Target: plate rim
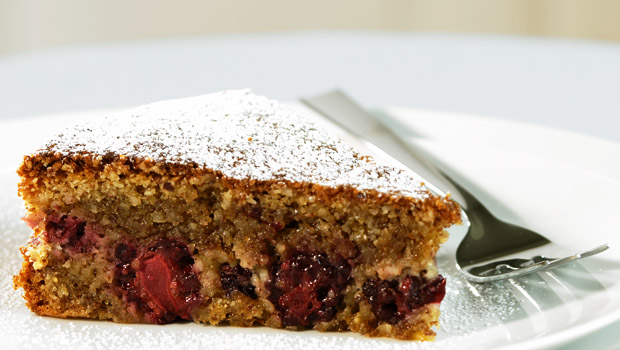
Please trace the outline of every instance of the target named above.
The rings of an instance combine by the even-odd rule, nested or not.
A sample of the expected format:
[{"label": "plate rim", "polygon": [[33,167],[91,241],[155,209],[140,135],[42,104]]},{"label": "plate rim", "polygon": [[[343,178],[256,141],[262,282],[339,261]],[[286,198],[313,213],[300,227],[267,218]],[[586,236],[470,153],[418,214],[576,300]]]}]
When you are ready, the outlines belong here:
[{"label": "plate rim", "polygon": [[[532,348],[545,348],[553,346],[561,346],[588,335],[613,323],[620,320],[620,307],[603,315],[552,333],[512,344],[508,344],[502,347],[506,349],[516,349],[525,347]],[[388,106],[381,109],[385,111],[396,109],[406,113],[433,113],[447,117],[474,118],[480,122],[489,121],[500,125],[504,124],[523,129],[533,128],[570,138],[584,138],[604,147],[610,146],[614,148],[620,149],[620,143],[615,141],[573,131],[534,123],[465,113],[409,107]],[[81,116],[97,116],[121,110],[126,107],[91,109],[60,113],[40,114],[29,116],[8,118],[0,120],[0,127],[9,124],[16,126],[39,121],[51,123],[50,120],[61,118],[77,118]],[[0,156],[0,162],[4,163],[5,159],[11,152],[3,152]],[[620,281],[611,289],[605,289],[609,291],[620,291]],[[302,106],[298,103],[284,102],[288,105]],[[3,137],[0,144],[6,143],[8,139]],[[0,134],[4,134],[3,130]]]}]

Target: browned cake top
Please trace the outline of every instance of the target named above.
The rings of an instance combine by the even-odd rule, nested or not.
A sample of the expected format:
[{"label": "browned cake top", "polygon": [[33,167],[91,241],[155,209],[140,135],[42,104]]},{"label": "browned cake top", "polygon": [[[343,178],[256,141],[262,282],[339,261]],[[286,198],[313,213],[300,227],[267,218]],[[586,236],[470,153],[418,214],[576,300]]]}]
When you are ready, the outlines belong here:
[{"label": "browned cake top", "polygon": [[418,198],[428,197],[429,193],[421,183],[403,171],[376,164],[371,158],[359,155],[352,147],[309,122],[277,102],[254,94],[248,90],[221,92],[188,98],[158,102],[102,118],[89,119],[68,127],[45,145],[44,151],[58,152],[64,155],[124,155],[131,158],[144,159],[149,158],[158,162],[181,164],[192,163],[205,168],[216,170],[231,178],[265,180],[281,179],[296,182],[309,182],[332,187],[343,185],[350,185],[362,190],[373,189],[390,194]]}]

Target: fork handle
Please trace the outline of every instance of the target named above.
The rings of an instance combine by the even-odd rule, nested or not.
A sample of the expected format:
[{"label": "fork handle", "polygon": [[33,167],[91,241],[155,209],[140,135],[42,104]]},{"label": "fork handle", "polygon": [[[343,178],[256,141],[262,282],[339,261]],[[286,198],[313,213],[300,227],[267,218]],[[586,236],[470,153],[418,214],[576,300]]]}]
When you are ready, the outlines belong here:
[{"label": "fork handle", "polygon": [[[471,194],[445,173],[438,168],[428,157],[403,141],[402,136],[397,134],[392,128],[387,127],[376,117],[362,107],[341,90],[336,89],[313,97],[305,97],[300,99],[304,104],[327,118],[358,139],[367,142],[380,149],[380,145],[387,146],[391,143],[392,148],[406,151],[399,155],[397,160],[383,151],[381,156],[401,165],[406,169],[414,174],[416,178],[421,178],[427,187],[437,194],[444,196],[447,194],[426,179],[411,168],[419,169],[420,164],[433,175],[444,183],[452,185],[462,196],[468,208],[479,203]],[[389,134],[390,138],[378,138],[382,134]],[[463,215],[463,221],[467,221],[467,216]]]}]

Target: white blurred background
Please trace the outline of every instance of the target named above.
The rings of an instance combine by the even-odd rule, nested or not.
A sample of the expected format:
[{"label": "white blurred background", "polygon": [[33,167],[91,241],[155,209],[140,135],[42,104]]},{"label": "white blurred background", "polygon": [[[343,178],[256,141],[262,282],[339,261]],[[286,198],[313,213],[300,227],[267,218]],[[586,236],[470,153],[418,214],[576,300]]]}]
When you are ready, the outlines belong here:
[{"label": "white blurred background", "polygon": [[614,0],[434,0],[430,1],[416,0],[237,0],[219,1],[182,0],[176,1],[140,0],[0,0],[0,55],[59,46],[145,39],[212,35],[211,34],[333,29],[407,31],[426,31],[509,34],[565,37],[620,41],[620,1]]},{"label": "white blurred background", "polygon": [[257,92],[285,102],[339,86],[368,106],[406,106],[496,117],[547,125],[620,141],[620,98],[620,0],[229,0],[225,1],[207,0],[0,0],[0,119],[83,110],[121,107],[233,88],[250,87]]}]

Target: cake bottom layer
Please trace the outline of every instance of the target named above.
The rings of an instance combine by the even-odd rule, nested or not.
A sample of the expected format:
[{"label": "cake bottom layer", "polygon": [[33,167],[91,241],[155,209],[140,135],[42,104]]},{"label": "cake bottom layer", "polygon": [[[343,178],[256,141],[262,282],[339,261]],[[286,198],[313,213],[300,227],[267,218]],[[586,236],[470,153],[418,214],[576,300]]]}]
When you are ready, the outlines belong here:
[{"label": "cake bottom layer", "polygon": [[46,217],[45,231],[31,239],[28,246],[22,249],[25,260],[22,271],[14,279],[15,287],[23,287],[28,307],[38,314],[60,317],[78,317],[109,320],[126,323],[146,323],[165,324],[179,319],[215,325],[225,321],[234,326],[264,325],[277,328],[300,329],[311,328],[322,331],[341,331],[350,330],[369,336],[387,336],[401,339],[430,340],[434,338],[432,326],[436,325],[439,314],[438,306],[445,293],[445,280],[434,271],[423,270],[415,274],[406,270],[391,280],[379,279],[376,272],[359,269],[354,258],[337,250],[323,251],[300,244],[275,244],[270,259],[263,264],[244,266],[234,256],[252,253],[230,250],[217,243],[172,235],[154,235],[140,239],[110,234],[99,226],[72,216]]}]

